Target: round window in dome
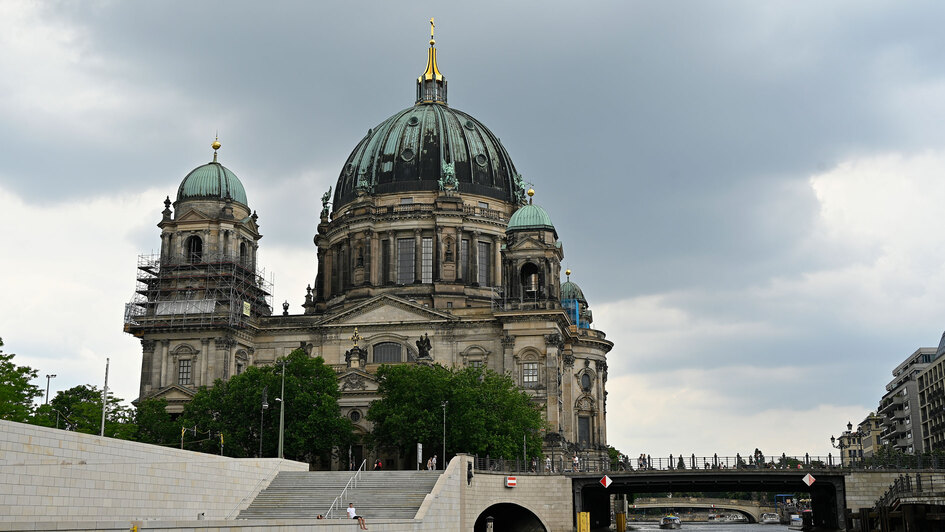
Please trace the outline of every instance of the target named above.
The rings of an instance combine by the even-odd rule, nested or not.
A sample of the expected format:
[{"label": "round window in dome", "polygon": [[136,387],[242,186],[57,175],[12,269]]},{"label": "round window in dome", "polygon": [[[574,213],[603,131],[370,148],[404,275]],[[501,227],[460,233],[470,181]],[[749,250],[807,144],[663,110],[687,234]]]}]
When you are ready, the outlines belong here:
[{"label": "round window in dome", "polygon": [[408,125],[412,126],[416,126],[419,122],[419,118],[416,116],[412,116],[407,120]]},{"label": "round window in dome", "polygon": [[487,158],[484,154],[479,154],[475,156],[475,161],[478,165],[482,166],[486,166],[487,162]]},{"label": "round window in dome", "polygon": [[347,163],[345,167],[345,172],[348,176],[349,175],[352,173],[353,169],[353,165],[351,163]]},{"label": "round window in dome", "polygon": [[467,120],[464,125],[464,127],[470,130],[472,130],[474,129],[474,125],[471,120]]},{"label": "round window in dome", "polygon": [[401,158],[405,161],[409,161],[413,159],[415,155],[414,151],[410,148],[407,148],[403,150],[401,154]]},{"label": "round window in dome", "polygon": [[352,422],[356,423],[360,420],[362,416],[359,410],[352,410],[349,414],[349,418]]}]

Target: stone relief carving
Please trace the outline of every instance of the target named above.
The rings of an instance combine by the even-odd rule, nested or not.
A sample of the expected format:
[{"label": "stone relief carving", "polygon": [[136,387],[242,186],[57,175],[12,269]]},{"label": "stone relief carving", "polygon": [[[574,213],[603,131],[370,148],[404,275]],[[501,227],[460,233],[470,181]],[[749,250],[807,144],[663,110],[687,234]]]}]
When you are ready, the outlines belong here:
[{"label": "stone relief carving", "polygon": [[366,389],[366,385],[365,380],[360,374],[353,373],[346,376],[342,384],[341,389],[342,391],[349,390],[362,390]]}]

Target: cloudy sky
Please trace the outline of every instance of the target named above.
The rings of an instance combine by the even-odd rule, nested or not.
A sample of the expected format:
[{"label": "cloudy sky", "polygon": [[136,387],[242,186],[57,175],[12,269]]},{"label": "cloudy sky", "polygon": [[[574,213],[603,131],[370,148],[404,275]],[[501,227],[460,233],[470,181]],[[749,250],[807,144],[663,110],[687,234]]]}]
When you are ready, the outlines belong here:
[{"label": "cloudy sky", "polygon": [[939,2],[790,1],[665,2],[490,2],[412,6],[387,2],[22,2],[0,2],[0,334],[19,363],[56,376],[51,392],[84,383],[102,384],[106,356],[111,358],[110,384],[120,398],[137,397],[141,346],[122,331],[123,306],[134,294],[136,255],[158,251],[160,211],[188,171],[211,158],[210,142],[219,131],[222,162],[240,176],[264,232],[259,258],[275,282],[275,301],[300,305],[316,269],[313,239],[322,193],[333,185],[350,150],[370,128],[413,102],[415,80],[425,66],[429,17],[436,16],[439,64],[450,83],[450,104],[477,117],[498,135],[559,230],[568,266],[588,297],[596,322],[616,345],[609,358],[608,442],[629,454],[785,452],[827,454],[830,436],[875,409],[893,367],[919,347],[937,345],[945,324],[945,245],[936,212],[945,199],[945,37],[940,28],[945,9]]}]

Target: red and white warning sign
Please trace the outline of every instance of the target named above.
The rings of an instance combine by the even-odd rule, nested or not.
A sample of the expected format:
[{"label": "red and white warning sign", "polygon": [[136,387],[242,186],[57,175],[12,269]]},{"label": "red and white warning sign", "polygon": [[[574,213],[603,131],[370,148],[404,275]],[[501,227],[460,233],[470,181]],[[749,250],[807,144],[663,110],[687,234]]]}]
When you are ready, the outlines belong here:
[{"label": "red and white warning sign", "polygon": [[599,480],[600,484],[607,488],[611,485],[612,481],[609,476],[605,475],[604,477]]},{"label": "red and white warning sign", "polygon": [[809,486],[810,486],[815,482],[815,478],[810,474],[808,472],[802,479],[803,482]]},{"label": "red and white warning sign", "polygon": [[517,480],[515,476],[509,476],[505,477],[505,486],[509,488],[514,488],[517,484]]}]

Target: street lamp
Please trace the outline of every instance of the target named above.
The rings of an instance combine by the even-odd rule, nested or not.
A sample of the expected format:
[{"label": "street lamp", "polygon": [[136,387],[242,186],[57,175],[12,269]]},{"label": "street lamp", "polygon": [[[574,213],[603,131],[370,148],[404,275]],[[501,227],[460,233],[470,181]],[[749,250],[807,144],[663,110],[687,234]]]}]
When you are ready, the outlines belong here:
[{"label": "street lamp", "polygon": [[263,423],[265,410],[268,409],[269,405],[267,399],[267,387],[264,387],[262,394],[261,411],[259,443],[259,457],[262,458],[263,456]]},{"label": "street lamp", "polygon": [[280,402],[280,418],[279,431],[278,454],[278,458],[283,459],[284,428],[284,412],[285,402],[284,397],[285,393],[285,372],[286,360],[282,358],[278,363],[282,368],[282,373],[281,396],[276,400]]},{"label": "street lamp", "polygon": [[445,471],[446,457],[445,447],[446,439],[446,435],[445,431],[446,425],[446,408],[448,404],[448,401],[444,401],[440,404],[443,410],[443,449],[442,451],[443,455],[442,459],[443,463],[443,468]]},{"label": "street lamp", "polygon": [[[842,434],[840,438],[835,438],[832,434],[830,438],[831,446],[840,450],[841,466],[844,465],[844,458],[843,449],[850,447],[850,439],[852,435],[852,423],[848,421],[847,428],[848,430]],[[852,466],[852,458],[850,457],[848,452],[848,459]]]},{"label": "street lamp", "polygon": [[48,374],[46,375],[47,381],[46,398],[45,402],[48,406],[49,400],[48,398],[49,394],[50,382],[51,378],[55,378],[58,376],[54,374]]}]

